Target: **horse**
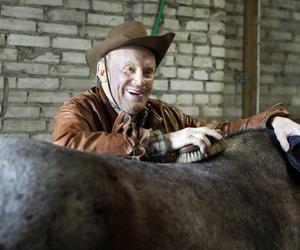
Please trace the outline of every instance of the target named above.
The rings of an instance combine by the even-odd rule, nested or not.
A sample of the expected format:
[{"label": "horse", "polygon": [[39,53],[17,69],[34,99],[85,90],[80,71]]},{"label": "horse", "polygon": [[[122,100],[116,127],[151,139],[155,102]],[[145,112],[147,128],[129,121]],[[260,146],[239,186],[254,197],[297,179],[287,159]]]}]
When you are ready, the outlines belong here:
[{"label": "horse", "polygon": [[145,162],[89,153],[57,146],[52,143],[23,138],[0,136],[0,250],[143,250],[249,249],[300,249],[300,186],[271,132],[266,130],[249,130],[227,138],[228,148],[223,152],[197,163],[161,163]]}]

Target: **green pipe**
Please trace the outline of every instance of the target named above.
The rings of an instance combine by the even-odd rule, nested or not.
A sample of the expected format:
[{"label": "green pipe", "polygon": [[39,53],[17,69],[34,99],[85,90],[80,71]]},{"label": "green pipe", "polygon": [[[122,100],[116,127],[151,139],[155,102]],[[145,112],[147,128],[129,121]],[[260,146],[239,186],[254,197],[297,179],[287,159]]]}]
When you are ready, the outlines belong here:
[{"label": "green pipe", "polygon": [[152,36],[156,36],[158,32],[161,21],[161,19],[163,12],[165,6],[166,0],[161,0],[160,4],[156,18],[153,29],[151,34]]}]

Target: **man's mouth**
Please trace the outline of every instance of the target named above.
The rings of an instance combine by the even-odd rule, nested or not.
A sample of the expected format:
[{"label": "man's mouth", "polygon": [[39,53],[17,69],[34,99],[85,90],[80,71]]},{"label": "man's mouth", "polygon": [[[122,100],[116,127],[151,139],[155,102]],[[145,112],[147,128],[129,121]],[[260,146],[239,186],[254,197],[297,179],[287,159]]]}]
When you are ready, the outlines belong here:
[{"label": "man's mouth", "polygon": [[142,96],[143,95],[143,91],[142,90],[134,89],[126,89],[127,92],[132,95],[137,96]]}]

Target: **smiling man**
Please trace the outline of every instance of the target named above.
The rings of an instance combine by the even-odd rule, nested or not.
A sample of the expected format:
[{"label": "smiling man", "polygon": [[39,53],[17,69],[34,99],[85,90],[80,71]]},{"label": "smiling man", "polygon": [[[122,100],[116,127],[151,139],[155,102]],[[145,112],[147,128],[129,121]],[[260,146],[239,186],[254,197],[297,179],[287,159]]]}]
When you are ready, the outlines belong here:
[{"label": "smiling man", "polygon": [[265,111],[249,118],[219,123],[212,123],[186,115],[179,109],[160,100],[149,98],[154,82],[155,71],[166,53],[173,39],[175,34],[170,32],[162,36],[149,36],[143,23],[135,21],[130,21],[113,28],[108,34],[106,39],[87,51],[86,56],[88,65],[96,72],[99,87],[95,87],[78,96],[67,100],[57,113],[55,117],[55,128],[53,132],[53,141],[58,145],[96,153],[149,161],[170,162],[174,161],[175,152],[184,147],[190,145],[198,146],[202,156],[206,157],[207,150],[212,145],[208,137],[218,139],[237,131],[252,128],[273,128],[278,140],[285,151],[289,149],[287,137],[291,135],[300,135],[300,125],[287,118],[289,114],[282,104],[276,104]]}]

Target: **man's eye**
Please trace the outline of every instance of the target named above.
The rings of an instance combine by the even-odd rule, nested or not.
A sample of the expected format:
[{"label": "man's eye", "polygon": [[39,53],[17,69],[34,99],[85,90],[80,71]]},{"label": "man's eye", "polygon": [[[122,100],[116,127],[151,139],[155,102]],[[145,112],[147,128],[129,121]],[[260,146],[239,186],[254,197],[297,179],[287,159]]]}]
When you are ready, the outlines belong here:
[{"label": "man's eye", "polygon": [[130,73],[134,73],[135,72],[135,68],[131,66],[129,68],[128,66],[128,70]]}]

